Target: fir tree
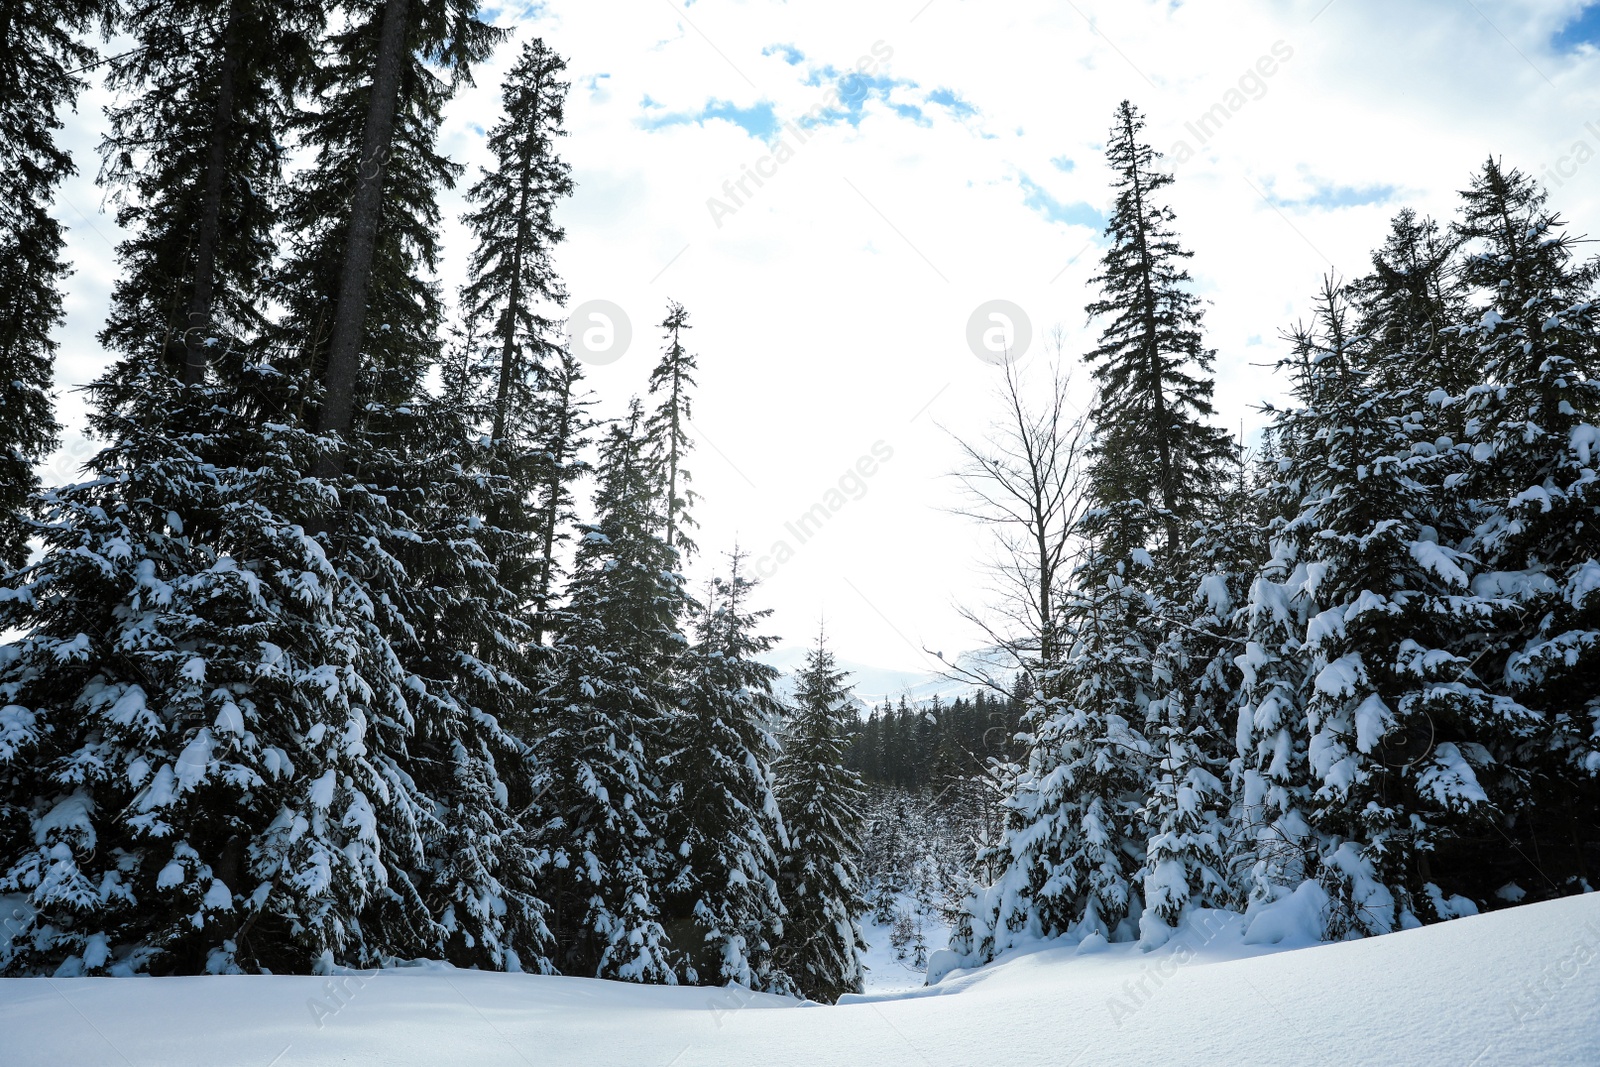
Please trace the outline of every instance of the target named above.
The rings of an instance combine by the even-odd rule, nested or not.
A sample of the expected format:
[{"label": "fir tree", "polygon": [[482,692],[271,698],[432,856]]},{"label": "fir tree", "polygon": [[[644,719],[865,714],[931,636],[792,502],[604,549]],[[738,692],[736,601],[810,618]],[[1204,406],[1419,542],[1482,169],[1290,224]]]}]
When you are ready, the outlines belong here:
[{"label": "fir tree", "polygon": [[111,410],[142,400],[134,386],[144,366],[160,366],[189,385],[202,381],[212,357],[260,331],[262,285],[273,256],[282,203],[281,183],[288,118],[325,16],[321,4],[236,0],[221,4],[138,2],[124,14],[139,46],[110,60],[107,83],[127,98],[107,111],[111,129],[101,144],[101,180],[115,189],[118,223],[132,235],[117,249],[121,270],[100,342],[125,357],[96,384],[102,409]]},{"label": "fir tree", "polygon": [[681,332],[689,328],[687,312],[681,304],[669,301],[667,317],[662,323],[667,344],[660,360],[652,371],[649,389],[651,395],[663,394],[647,425],[654,445],[653,457],[664,475],[666,495],[663,511],[666,543],[684,559],[696,549],[685,531],[694,525],[688,514],[696,495],[687,488],[691,476],[682,462],[692,445],[687,428],[692,416],[692,399],[690,391],[696,384],[693,374],[697,368],[696,358],[683,346]]},{"label": "fir tree", "polygon": [[1213,351],[1203,347],[1200,300],[1185,287],[1192,281],[1182,262],[1193,254],[1181,248],[1171,225],[1175,217],[1158,196],[1174,179],[1156,168],[1159,155],[1138,139],[1145,120],[1126,100],[1119,107],[1108,141],[1107,156],[1114,173],[1115,207],[1104,232],[1111,244],[1102,257],[1101,273],[1091,281],[1100,287],[1100,297],[1087,306],[1088,315],[1108,317],[1097,347],[1086,355],[1100,388],[1096,414],[1098,433],[1092,474],[1095,499],[1104,502],[1144,501],[1166,531],[1166,550],[1175,551],[1183,523],[1195,518],[1228,478],[1230,449],[1223,434],[1203,422],[1211,413]]},{"label": "fir tree", "polygon": [[788,977],[775,969],[773,955],[784,926],[777,882],[778,853],[786,843],[771,773],[780,709],[770,690],[778,671],[755,658],[772,647],[773,639],[754,632],[771,611],[751,611],[745,606],[754,583],[741,572],[745,555],[735,548],[727,579],[716,579],[697,622],[695,642],[680,673],[677,702],[668,729],[669,748],[663,760],[663,776],[671,782],[666,792],[669,877],[664,889],[664,905],[684,981],[693,984],[737,984],[781,992],[790,989]]},{"label": "fir tree", "polygon": [[[1457,236],[1468,244],[1461,268],[1472,308],[1460,332],[1482,366],[1483,380],[1460,398],[1465,420],[1462,448],[1471,458],[1466,490],[1477,502],[1475,527],[1462,548],[1480,564],[1474,588],[1506,598],[1515,608],[1514,616],[1494,631],[1490,642],[1462,652],[1478,658],[1478,669],[1506,702],[1491,726],[1503,766],[1517,769],[1508,785],[1518,793],[1515,833],[1525,854],[1538,850],[1572,887],[1594,884],[1600,845],[1584,812],[1594,810],[1600,778],[1600,702],[1590,684],[1600,650],[1600,601],[1591,594],[1600,565],[1594,470],[1600,435],[1600,261],[1575,262],[1575,240],[1546,203],[1546,194],[1526,175],[1489,159],[1466,192]],[[1518,866],[1507,855],[1500,870]],[[1523,878],[1545,880],[1522,867]]]},{"label": "fir tree", "polygon": [[659,767],[669,671],[684,647],[676,625],[685,600],[660,531],[660,511],[645,450],[640,404],[634,401],[628,422],[608,428],[600,449],[594,523],[584,528],[552,647],[555,676],[546,693],[540,749],[559,774],[544,801],[551,818],[541,831],[541,845],[552,856],[548,892],[562,973],[645,982],[674,981],[675,971],[660,919],[660,872],[665,869],[663,805]]},{"label": "fir tree", "polygon": [[83,84],[78,72],[95,54],[78,37],[107,10],[101,0],[54,0],[19,6],[7,13],[4,33],[0,35],[0,205],[0,327],[0,570],[21,566],[27,556],[26,503],[39,484],[33,469],[54,447],[59,429],[54,417],[50,393],[53,360],[57,345],[50,334],[63,320],[61,282],[67,273],[61,225],[49,214],[54,191],[75,170],[69,155],[53,141],[63,107],[72,107]]},{"label": "fir tree", "polygon": [[783,737],[783,750],[777,765],[778,801],[789,844],[781,856],[780,890],[786,914],[778,961],[800,992],[810,999],[832,1004],[845,992],[861,992],[863,940],[857,920],[867,911],[856,871],[863,831],[861,807],[864,797],[859,777],[843,767],[843,741],[853,714],[844,672],[838,670],[822,636],[809,653]]},{"label": "fir tree", "polygon": [[473,209],[464,217],[476,240],[462,297],[463,314],[491,347],[472,369],[487,380],[489,429],[496,472],[508,480],[506,497],[491,509],[490,522],[515,534],[498,560],[503,582],[539,615],[547,609],[554,575],[550,561],[564,505],[551,506],[538,497],[560,496],[573,451],[571,415],[566,409],[577,374],[576,364],[564,363],[550,309],[559,307],[567,295],[552,262],[553,251],[565,235],[552,218],[557,201],[572,191],[569,168],[556,154],[556,139],[561,138],[566,84],[558,79],[566,64],[539,39],[527,43],[501,88],[505,117],[489,132],[487,142],[495,162],[466,193]]}]

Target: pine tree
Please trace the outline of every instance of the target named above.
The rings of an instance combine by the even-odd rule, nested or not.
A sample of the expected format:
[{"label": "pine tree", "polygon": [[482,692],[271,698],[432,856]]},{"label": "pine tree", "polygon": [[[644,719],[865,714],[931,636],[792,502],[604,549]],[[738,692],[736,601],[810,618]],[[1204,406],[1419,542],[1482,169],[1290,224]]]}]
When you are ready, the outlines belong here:
[{"label": "pine tree", "polygon": [[258,333],[263,324],[261,293],[281,217],[287,122],[326,14],[320,4],[236,0],[219,5],[184,0],[178,3],[139,2],[124,14],[139,46],[109,60],[108,86],[128,95],[108,111],[111,129],[101,144],[101,181],[115,189],[118,223],[132,235],[117,248],[121,270],[100,342],[125,357],[95,384],[101,408],[109,411],[142,401],[137,384],[144,367],[159,367],[190,385],[202,381],[214,356]]},{"label": "pine tree", "polygon": [[777,878],[778,854],[786,842],[770,766],[777,750],[775,732],[781,711],[770,690],[778,671],[755,658],[772,647],[774,640],[754,632],[771,611],[751,611],[745,606],[754,583],[741,572],[745,555],[736,548],[731,554],[728,578],[715,579],[696,626],[696,641],[680,673],[677,703],[668,727],[668,750],[662,761],[662,775],[671,783],[666,793],[669,878],[664,888],[664,905],[683,980],[690,984],[737,984],[785,993],[791,987],[788,977],[774,967],[773,955],[784,926]]},{"label": "pine tree", "polygon": [[69,155],[54,142],[54,132],[61,127],[60,109],[72,106],[83,83],[76,70],[88,64],[95,53],[78,39],[107,10],[102,0],[55,0],[16,7],[6,15],[5,33],[0,34],[0,204],[6,205],[0,213],[0,571],[22,565],[28,554],[27,502],[40,483],[33,469],[55,446],[59,429],[54,417],[50,393],[53,360],[57,345],[50,334],[63,320],[61,282],[67,273],[62,227],[49,213],[55,189],[75,169]]},{"label": "pine tree", "polygon": [[665,868],[663,802],[658,770],[670,668],[684,648],[677,626],[685,598],[660,531],[659,499],[645,452],[642,409],[635,399],[627,422],[608,428],[600,448],[594,508],[597,520],[584,528],[562,610],[557,617],[552,655],[555,675],[545,695],[540,751],[559,773],[542,803],[551,815],[539,841],[552,858],[548,889],[561,973],[647,982],[673,982],[675,971],[660,919],[660,874]]},{"label": "pine tree", "polygon": [[23,894],[31,907],[11,973],[92,974],[305,971],[330,962],[372,963],[393,946],[373,942],[357,918],[368,902],[392,891],[390,859],[418,848],[412,815],[422,804],[376,734],[402,691],[372,627],[370,605],[300,525],[281,518],[310,509],[299,473],[315,451],[316,441],[288,426],[265,431],[158,370],[143,378],[151,412],[171,412],[177,431],[163,418],[123,421],[112,443],[90,462],[90,480],[46,494],[43,555],[0,594],[5,625],[27,635],[0,650],[0,698],[6,707],[0,762],[0,892]]},{"label": "pine tree", "polygon": [[[436,140],[442,109],[451,93],[505,33],[481,21],[476,0],[370,0],[352,11],[349,22],[328,37],[309,83],[316,105],[295,120],[299,140],[315,157],[292,185],[283,225],[294,237],[288,257],[278,270],[275,296],[287,312],[273,342],[290,359],[290,369],[323,384],[313,412],[302,412],[324,436],[336,435],[348,446],[370,432],[383,432],[384,413],[416,396],[426,371],[439,361],[442,308],[437,285],[424,276],[437,262],[439,222],[436,192],[453,186],[462,168],[439,153]],[[330,447],[314,470],[321,477],[338,476],[349,463],[348,447]]]},{"label": "pine tree", "polygon": [[556,155],[556,140],[561,137],[567,83],[558,79],[566,64],[539,39],[527,43],[501,88],[505,117],[488,134],[487,143],[495,162],[466,193],[473,208],[464,218],[476,240],[461,298],[464,316],[491,346],[472,369],[484,378],[495,472],[509,481],[504,500],[491,510],[490,522],[515,534],[497,560],[503,582],[539,615],[547,609],[554,575],[550,558],[565,504],[538,506],[537,498],[561,494],[574,450],[568,405],[578,368],[564,357],[555,335],[559,324],[549,316],[567,297],[551,258],[564,233],[552,218],[557,201],[571,192],[570,168]]},{"label": "pine tree", "polygon": [[[1489,800],[1475,773],[1489,764],[1479,725],[1491,703],[1469,663],[1453,646],[1458,629],[1492,625],[1496,609],[1471,593],[1465,559],[1439,536],[1450,531],[1439,488],[1459,462],[1459,453],[1423,441],[1416,387],[1388,390],[1374,368],[1373,337],[1352,334],[1345,291],[1329,279],[1319,299],[1316,325],[1296,330],[1299,460],[1305,470],[1300,513],[1283,528],[1304,565],[1306,687],[1303,698],[1310,775],[1309,822],[1319,836],[1315,876],[1331,897],[1328,934],[1383,932],[1424,919],[1451,917],[1463,908],[1448,883],[1443,890],[1430,876],[1428,856],[1479,816]],[[1449,739],[1427,746],[1437,731]]]},{"label": "pine tree", "polygon": [[682,559],[693,553],[696,547],[685,531],[695,525],[688,515],[696,496],[688,487],[690,476],[682,461],[693,445],[686,429],[692,417],[692,399],[690,391],[696,384],[693,374],[697,368],[696,358],[683,346],[681,332],[689,328],[687,312],[681,304],[669,300],[667,316],[662,323],[667,343],[661,359],[652,371],[649,389],[651,395],[663,394],[648,423],[649,432],[655,444],[653,458],[660,467],[665,480],[666,496],[663,512],[666,542]]},{"label": "pine tree", "polygon": [[820,634],[816,647],[809,652],[783,738],[783,750],[776,768],[779,807],[789,842],[781,857],[780,890],[786,914],[778,962],[805,997],[833,1004],[841,994],[862,990],[862,954],[866,948],[857,920],[867,911],[856,871],[863,831],[862,812],[864,793],[858,776],[844,768],[842,759],[846,720],[854,716],[844,672],[837,670],[824,638]]},{"label": "pine tree", "polygon": [[[1106,150],[1114,173],[1115,207],[1104,232],[1111,244],[1101,259],[1101,273],[1092,280],[1102,293],[1087,308],[1088,315],[1109,317],[1096,348],[1086,355],[1100,388],[1096,414],[1098,432],[1092,476],[1095,499],[1104,502],[1144,501],[1149,512],[1126,512],[1160,520],[1168,553],[1175,552],[1183,524],[1193,519],[1228,479],[1230,450],[1224,435],[1202,421],[1211,414],[1213,351],[1203,347],[1200,300],[1186,288],[1191,279],[1182,262],[1193,254],[1181,248],[1171,227],[1175,214],[1159,202],[1160,191],[1172,183],[1172,176],[1155,168],[1160,155],[1138,140],[1145,119],[1125,100],[1119,107]],[[1145,547],[1139,531],[1129,531],[1135,547]]]},{"label": "pine tree", "polygon": [[[1461,549],[1479,562],[1474,588],[1499,595],[1515,608],[1511,618],[1469,654],[1478,658],[1477,673],[1490,680],[1503,705],[1490,723],[1501,767],[1511,771],[1506,787],[1518,795],[1512,828],[1522,853],[1546,857],[1540,867],[1556,869],[1561,892],[1593,884],[1600,866],[1600,845],[1588,816],[1600,798],[1600,703],[1591,684],[1600,647],[1600,600],[1591,595],[1600,571],[1600,524],[1596,523],[1595,455],[1600,443],[1600,261],[1575,262],[1575,240],[1530,177],[1490,159],[1463,195],[1463,216],[1456,233],[1468,246],[1461,269],[1472,307],[1460,333],[1482,367],[1482,381],[1459,398],[1465,420],[1462,450],[1471,457],[1466,490],[1477,503],[1475,527]],[[1493,865],[1501,876],[1512,868],[1544,890],[1545,878],[1507,855]]]}]

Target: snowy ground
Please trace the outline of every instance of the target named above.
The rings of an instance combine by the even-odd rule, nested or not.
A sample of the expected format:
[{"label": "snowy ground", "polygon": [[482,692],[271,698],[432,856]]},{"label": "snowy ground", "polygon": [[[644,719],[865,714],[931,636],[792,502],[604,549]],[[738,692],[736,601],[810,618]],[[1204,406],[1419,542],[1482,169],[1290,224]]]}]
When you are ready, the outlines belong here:
[{"label": "snowy ground", "polygon": [[322,1065],[654,1065],[910,1065],[1305,1064],[1600,1064],[1600,894],[1589,894],[1358,942],[1286,951],[1243,947],[1234,924],[1189,932],[1152,954],[1121,945],[1086,953],[1060,946],[1036,950],[916,992],[862,996],[832,1008],[729,990],[642,988],[587,980],[500,975],[425,967],[343,979],[284,977],[0,981],[0,1062],[9,1067],[116,1064],[186,1067]]},{"label": "snowy ground", "polygon": [[[914,942],[898,952],[892,941],[893,925],[876,923],[869,915],[862,923],[863,936],[869,946],[864,959],[866,973],[864,984],[867,994],[901,993],[925,986],[926,967],[917,965]],[[951,928],[938,918],[936,909],[918,907],[910,893],[899,896],[900,911],[911,916],[913,922],[920,922],[920,929],[913,927],[913,934],[920,933],[925,949],[924,957],[948,943]]]}]

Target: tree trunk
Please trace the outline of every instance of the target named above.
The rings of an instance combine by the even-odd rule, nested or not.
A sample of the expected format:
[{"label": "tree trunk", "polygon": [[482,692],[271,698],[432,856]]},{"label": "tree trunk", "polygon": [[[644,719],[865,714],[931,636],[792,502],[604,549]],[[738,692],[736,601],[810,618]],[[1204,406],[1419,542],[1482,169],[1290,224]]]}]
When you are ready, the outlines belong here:
[{"label": "tree trunk", "polygon": [[[405,44],[408,0],[387,0],[384,7],[369,107],[363,134],[361,168],[351,206],[344,260],[324,379],[325,390],[317,428],[323,434],[344,434],[351,425],[369,285],[382,204],[384,165],[392,143],[400,77],[406,58]],[[345,456],[343,450],[322,456],[314,473],[320,477],[335,477],[343,471]]]},{"label": "tree trunk", "polygon": [[240,52],[238,5],[230,6],[224,35],[222,62],[212,118],[197,247],[195,253],[193,284],[183,338],[185,356],[182,375],[184,385],[197,385],[203,381],[207,363],[207,336],[212,326],[217,250],[220,237],[220,226],[228,142],[232,121],[234,91]]},{"label": "tree trunk", "polygon": [[552,559],[556,529],[560,518],[561,484],[571,430],[571,377],[564,374],[562,382],[560,426],[556,440],[560,443],[552,455],[548,486],[549,497],[545,513],[541,517],[542,555],[535,597],[534,645],[543,646],[553,572]]}]

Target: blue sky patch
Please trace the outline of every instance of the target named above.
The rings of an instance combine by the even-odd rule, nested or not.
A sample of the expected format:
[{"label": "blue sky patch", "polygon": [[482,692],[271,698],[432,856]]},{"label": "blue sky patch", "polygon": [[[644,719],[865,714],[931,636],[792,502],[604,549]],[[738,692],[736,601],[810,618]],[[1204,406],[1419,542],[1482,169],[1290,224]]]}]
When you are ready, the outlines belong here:
[{"label": "blue sky patch", "polygon": [[1075,162],[1072,160],[1063,156],[1051,158],[1049,162],[1057,169],[1065,173],[1071,173],[1075,168]]},{"label": "blue sky patch", "polygon": [[1064,203],[1056,199],[1040,186],[1025,175],[1019,174],[1019,185],[1023,192],[1025,206],[1037,212],[1049,221],[1088,227],[1097,231],[1103,230],[1107,220],[1100,212],[1086,202]]},{"label": "blue sky patch", "polygon": [[1564,52],[1576,52],[1581,46],[1600,47],[1600,3],[1590,3],[1581,9],[1573,20],[1566,24],[1554,38],[1552,44],[1556,50]]},{"label": "blue sky patch", "polygon": [[[779,124],[771,102],[761,101],[749,107],[740,107],[729,101],[713,99],[697,112],[670,112],[644,116],[636,120],[637,125],[646,130],[655,130],[678,125],[703,125],[712,120],[722,120],[739,126],[753,137],[765,143],[777,135]],[[646,111],[659,107],[648,95],[641,102]]]},{"label": "blue sky patch", "polygon": [[892,110],[901,117],[909,119],[919,126],[931,126],[932,122],[924,114],[921,108],[915,105],[890,103]]},{"label": "blue sky patch", "polygon": [[[866,102],[874,97],[886,102],[892,90],[898,86],[915,87],[916,82],[849,70],[842,72],[828,64],[811,71],[804,84],[820,87],[831,83],[838,95],[832,106],[818,113],[809,112],[799,120],[799,125],[805,128],[842,123],[858,128]],[[916,109],[915,119],[921,119],[920,109]]]},{"label": "blue sky patch", "polygon": [[943,106],[957,118],[966,118],[974,116],[978,113],[976,107],[961,98],[951,89],[939,88],[929,93],[926,98],[928,103]]},{"label": "blue sky patch", "polygon": [[798,65],[804,58],[803,53],[791,44],[773,44],[762,48],[762,55],[779,55],[788,65]]},{"label": "blue sky patch", "polygon": [[1326,209],[1383,204],[1393,199],[1397,191],[1394,185],[1376,185],[1364,187],[1319,185],[1311,195],[1297,199],[1287,199],[1272,195],[1272,202],[1279,207]]}]

